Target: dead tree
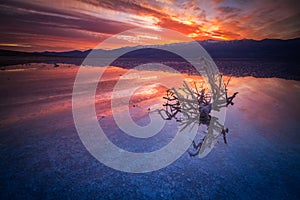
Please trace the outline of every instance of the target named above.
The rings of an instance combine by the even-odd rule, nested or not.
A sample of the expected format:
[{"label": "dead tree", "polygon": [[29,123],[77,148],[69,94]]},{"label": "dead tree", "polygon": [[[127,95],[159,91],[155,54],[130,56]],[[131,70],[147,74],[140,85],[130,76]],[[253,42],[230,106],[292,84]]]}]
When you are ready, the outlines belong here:
[{"label": "dead tree", "polygon": [[[182,127],[181,131],[193,123],[193,127],[196,124],[200,125],[202,124],[209,127],[212,123],[213,129],[207,131],[211,131],[218,130],[223,137],[224,143],[227,144],[226,134],[228,133],[228,129],[223,126],[218,122],[216,118],[212,118],[210,114],[212,109],[212,99],[217,102],[216,111],[222,107],[227,107],[234,104],[233,100],[239,92],[235,92],[232,96],[228,97],[228,91],[227,87],[231,79],[231,76],[228,80],[227,83],[223,83],[221,75],[219,79],[215,78],[215,82],[210,81],[210,85],[215,84],[211,87],[213,91],[209,91],[207,87],[206,89],[201,83],[199,89],[194,81],[194,89],[185,82],[184,81],[183,88],[176,89],[174,88],[167,90],[166,94],[163,98],[167,101],[163,105],[164,109],[157,110],[163,119],[168,120],[175,119]],[[197,144],[194,140],[192,143],[195,152],[188,152],[191,157],[198,155],[200,151],[203,142],[206,136]],[[224,93],[222,93],[220,89],[222,83],[224,88]],[[225,99],[222,97],[225,92]]]}]

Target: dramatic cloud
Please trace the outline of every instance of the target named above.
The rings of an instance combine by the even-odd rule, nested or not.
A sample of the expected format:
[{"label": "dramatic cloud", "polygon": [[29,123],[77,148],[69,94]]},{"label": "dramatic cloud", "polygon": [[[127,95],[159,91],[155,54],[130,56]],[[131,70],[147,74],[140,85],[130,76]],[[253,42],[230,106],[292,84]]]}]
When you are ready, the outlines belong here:
[{"label": "dramatic cloud", "polygon": [[[75,0],[71,1],[61,0],[48,1],[44,0],[37,1],[23,0],[2,0],[0,4],[0,21],[1,25],[0,42],[0,48],[27,51],[42,51],[46,50],[59,51],[78,49],[82,50],[95,47],[98,43],[113,35],[132,28],[141,27],[153,29],[168,28],[181,32],[194,39],[200,40],[207,39],[215,39],[226,40],[247,38],[252,39],[277,38],[286,39],[300,37],[300,13],[296,0],[277,1],[267,0],[256,0],[252,1],[244,0],[224,0],[202,1],[192,0],[188,1],[178,0],[149,0],[145,1],[123,0]],[[149,40],[154,39],[148,36]]]}]

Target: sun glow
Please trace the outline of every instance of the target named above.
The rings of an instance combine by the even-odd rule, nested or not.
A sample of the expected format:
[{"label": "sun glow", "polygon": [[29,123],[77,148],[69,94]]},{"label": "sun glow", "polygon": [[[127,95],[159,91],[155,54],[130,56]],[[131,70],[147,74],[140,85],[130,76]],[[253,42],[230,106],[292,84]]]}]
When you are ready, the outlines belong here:
[{"label": "sun glow", "polygon": [[182,19],[175,17],[171,17],[172,20],[179,22],[186,25],[192,25],[196,23],[192,20],[190,19]]},{"label": "sun glow", "polygon": [[212,35],[211,37],[216,39],[223,40],[228,40],[230,39],[224,36],[218,36]]}]

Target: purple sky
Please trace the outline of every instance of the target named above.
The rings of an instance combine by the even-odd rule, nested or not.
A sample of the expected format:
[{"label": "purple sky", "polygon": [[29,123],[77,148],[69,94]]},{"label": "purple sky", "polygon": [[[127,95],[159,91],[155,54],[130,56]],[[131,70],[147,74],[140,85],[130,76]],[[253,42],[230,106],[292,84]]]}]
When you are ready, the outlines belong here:
[{"label": "purple sky", "polygon": [[1,35],[0,49],[7,49],[25,51],[49,51],[84,50],[92,48],[105,39],[113,35],[132,28],[139,27],[154,29],[167,28],[181,32],[194,39],[200,40],[207,39],[229,40],[236,39],[257,39],[274,38],[287,39],[300,37],[300,14],[299,3],[295,0],[283,0],[279,1],[263,0],[225,0],[199,1],[193,0],[189,1],[179,0],[157,0],[137,1],[121,0],[117,1],[111,0],[74,0],[70,1],[58,0],[19,0],[1,0],[0,5]]}]

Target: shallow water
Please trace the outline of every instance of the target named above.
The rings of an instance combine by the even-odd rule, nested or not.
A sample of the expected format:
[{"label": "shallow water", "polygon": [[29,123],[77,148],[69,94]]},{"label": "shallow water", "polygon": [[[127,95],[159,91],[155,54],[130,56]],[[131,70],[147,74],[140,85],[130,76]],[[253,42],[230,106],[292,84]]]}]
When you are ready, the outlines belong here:
[{"label": "shallow water", "polygon": [[[219,142],[208,156],[202,159],[188,157],[188,153],[183,154],[177,161],[163,169],[149,173],[135,174],[117,171],[102,164],[93,157],[82,144],[75,128],[72,113],[72,88],[78,68],[74,66],[55,69],[51,66],[35,64],[29,67],[37,69],[6,71],[0,71],[0,90],[1,94],[0,107],[0,145],[1,149],[0,160],[0,171],[1,199],[14,198],[70,198],[88,199],[92,198],[115,199],[237,199],[261,199],[266,197],[270,199],[299,199],[300,165],[299,107],[296,106],[300,95],[300,82],[273,78],[255,78],[251,77],[233,78],[229,88],[232,92],[239,91],[234,105],[227,110],[226,126],[230,131],[227,136],[228,144],[224,144],[221,137]],[[105,129],[109,139],[121,147],[131,151],[153,151],[162,147],[170,141],[174,134],[173,129],[176,123],[172,121],[167,122],[165,129],[154,137],[147,139],[138,139],[123,133],[114,123],[109,109],[109,102],[100,98],[96,107],[100,125]],[[142,95],[137,92],[136,98],[132,98],[130,108],[130,112],[134,120],[139,124],[144,125],[149,123],[147,108],[153,107],[153,103],[161,102],[160,96],[164,93]],[[99,85],[98,92],[109,95],[112,88],[113,82],[106,82],[106,85]],[[124,71],[115,69],[106,74],[107,81],[120,76]],[[164,88],[156,88],[162,93]]]}]

